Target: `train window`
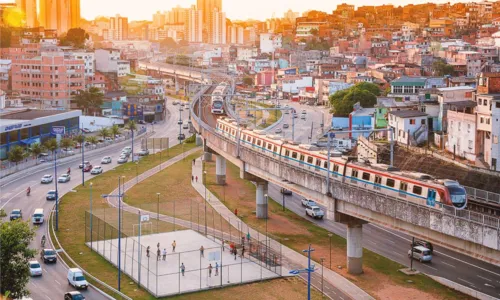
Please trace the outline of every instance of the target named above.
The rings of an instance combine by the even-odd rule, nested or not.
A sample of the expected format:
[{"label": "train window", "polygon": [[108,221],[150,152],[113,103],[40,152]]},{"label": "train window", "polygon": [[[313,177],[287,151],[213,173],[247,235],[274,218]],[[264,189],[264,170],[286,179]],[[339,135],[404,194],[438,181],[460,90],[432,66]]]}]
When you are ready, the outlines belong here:
[{"label": "train window", "polygon": [[333,170],[335,171],[333,172],[338,172],[339,170],[339,165],[335,164]]},{"label": "train window", "polygon": [[252,144],[255,145],[256,143],[256,139],[254,138],[252,138]]},{"label": "train window", "polygon": [[408,183],[401,181],[400,184],[400,190],[403,191],[407,191],[408,187]]},{"label": "train window", "polygon": [[290,151],[289,150],[285,150],[285,156],[288,157],[290,156]]},{"label": "train window", "polygon": [[250,142],[251,142],[251,138],[252,140],[251,136],[247,136],[247,141]]},{"label": "train window", "polygon": [[297,157],[297,152],[292,152],[292,158],[296,159]]},{"label": "train window", "polygon": [[276,154],[277,150],[277,146],[274,146],[274,151]]},{"label": "train window", "polygon": [[264,141],[262,141],[262,146],[264,150],[266,147],[266,142]]},{"label": "train window", "polygon": [[351,177],[353,177],[357,178],[358,176],[358,171],[353,169],[352,169],[351,173]]},{"label": "train window", "polygon": [[313,163],[313,159],[315,159],[311,156],[310,155],[307,159],[307,163],[312,164]]},{"label": "train window", "polygon": [[272,144],[268,143],[268,147],[266,147],[270,150],[272,150],[273,146]]},{"label": "train window", "polygon": [[362,178],[364,180],[365,180],[369,181],[370,179],[370,173],[364,172],[363,171]]},{"label": "train window", "polygon": [[380,176],[376,175],[375,178],[375,184],[381,184],[382,180],[382,178]]},{"label": "train window", "polygon": [[395,185],[395,181],[392,179],[388,178],[387,180],[386,178],[386,186],[390,187],[394,187]]},{"label": "train window", "polygon": [[317,159],[316,162],[316,166],[320,167],[321,165],[321,160]]},{"label": "train window", "polygon": [[257,140],[257,146],[261,146],[261,140]]},{"label": "train window", "polygon": [[413,193],[419,195],[423,194],[422,193],[422,188],[423,187],[419,186],[414,185],[413,188]]},{"label": "train window", "polygon": [[299,159],[301,160],[299,161],[304,161],[305,160],[305,156],[302,154],[301,154]]},{"label": "train window", "polygon": [[326,169],[328,168],[328,161],[324,161],[323,167]]}]

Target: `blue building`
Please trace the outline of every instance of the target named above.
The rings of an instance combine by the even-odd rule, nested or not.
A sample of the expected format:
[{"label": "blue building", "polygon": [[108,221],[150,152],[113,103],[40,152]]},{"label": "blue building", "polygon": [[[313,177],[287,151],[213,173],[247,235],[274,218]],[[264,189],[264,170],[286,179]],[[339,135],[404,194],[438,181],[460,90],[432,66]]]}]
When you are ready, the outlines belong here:
[{"label": "blue building", "polygon": [[[375,126],[374,122],[375,108],[363,108],[356,104],[355,105],[355,110],[349,114],[349,130],[373,130]],[[351,133],[350,136],[352,138],[357,139],[359,135],[364,135],[362,136],[368,137],[371,132],[366,132],[362,133]]]},{"label": "blue building", "polygon": [[24,147],[28,147],[32,144],[37,143],[42,143],[46,140],[56,136],[51,133],[52,126],[64,126],[67,135],[78,133],[79,129],[79,117],[82,115],[80,110],[63,111],[59,110],[42,110],[22,109],[24,110],[0,111],[0,159],[7,159],[7,154],[11,148],[18,145]]}]

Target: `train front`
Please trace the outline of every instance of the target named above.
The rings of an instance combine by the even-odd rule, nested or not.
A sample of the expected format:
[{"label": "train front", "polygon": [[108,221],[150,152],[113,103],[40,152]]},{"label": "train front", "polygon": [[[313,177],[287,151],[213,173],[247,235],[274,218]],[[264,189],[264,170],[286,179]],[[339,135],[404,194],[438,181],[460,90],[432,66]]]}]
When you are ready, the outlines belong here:
[{"label": "train front", "polygon": [[448,191],[449,197],[450,197],[451,203],[456,209],[465,209],[467,205],[467,194],[465,188],[455,181],[448,181],[450,182],[445,182],[445,185]]}]

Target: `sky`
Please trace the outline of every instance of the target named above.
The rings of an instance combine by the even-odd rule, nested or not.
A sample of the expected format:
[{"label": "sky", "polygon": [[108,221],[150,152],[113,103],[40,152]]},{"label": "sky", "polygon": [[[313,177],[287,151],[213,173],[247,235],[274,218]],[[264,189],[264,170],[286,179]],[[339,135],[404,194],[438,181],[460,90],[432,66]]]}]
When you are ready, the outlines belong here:
[{"label": "sky", "polygon": [[[294,11],[303,12],[309,10],[318,10],[330,13],[336,8],[337,4],[345,2],[358,6],[367,5],[380,5],[385,4],[404,5],[412,3],[414,4],[430,2],[442,3],[449,2],[453,3],[460,2],[471,2],[472,0],[455,1],[451,0],[373,0],[368,2],[365,0],[353,0],[349,1],[345,0],[239,0],[223,0],[223,11],[226,12],[226,17],[232,20],[245,20],[250,18],[260,20],[264,20],[273,16],[273,12],[278,17],[283,17],[283,13],[289,9]],[[151,20],[153,14],[157,11],[168,10],[173,7],[179,5],[186,7],[196,4],[196,0],[81,0],[81,16],[89,21],[97,16],[111,16],[118,14],[129,18],[129,21],[138,20]],[[14,0],[0,0],[0,3],[5,2],[14,2]]]}]

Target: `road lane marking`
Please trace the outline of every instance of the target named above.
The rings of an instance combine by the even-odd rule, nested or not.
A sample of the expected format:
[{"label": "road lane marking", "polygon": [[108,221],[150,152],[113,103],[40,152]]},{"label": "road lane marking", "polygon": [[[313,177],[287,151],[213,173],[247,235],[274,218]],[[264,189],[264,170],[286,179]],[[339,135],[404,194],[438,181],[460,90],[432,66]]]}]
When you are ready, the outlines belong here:
[{"label": "road lane marking", "polygon": [[443,261],[440,262],[444,264],[445,264],[451,267],[456,268],[454,265],[447,263]]},{"label": "road lane marking", "polygon": [[479,275],[476,276],[480,278],[481,278],[490,282],[492,282],[492,280],[481,276]]},{"label": "road lane marking", "polygon": [[[0,208],[1,209],[2,209],[13,199],[19,195],[19,194],[27,192],[23,189],[17,193],[6,201]],[[40,183],[36,183],[36,184],[33,185],[35,186],[39,184]]]},{"label": "road lane marking", "polygon": [[395,251],[390,251],[393,253],[397,255],[405,257],[406,256],[400,253]]},{"label": "road lane marking", "polygon": [[436,268],[428,266],[429,265],[423,264],[422,265],[435,270],[436,271],[438,271]]},{"label": "road lane marking", "polygon": [[[437,251],[435,251],[435,252],[454,260],[458,261],[463,263],[474,267],[484,271],[495,275],[500,277],[500,274],[478,266],[476,265],[462,260],[451,256],[441,252]],[[409,242],[411,242],[412,241],[408,239],[390,231],[384,228],[374,224],[372,224],[370,225],[378,228],[380,228],[379,229],[398,237]]]},{"label": "road lane marking", "polygon": [[52,299],[48,296],[48,295],[44,295],[50,300]]},{"label": "road lane marking", "polygon": [[472,283],[461,278],[459,278],[457,279],[467,283],[472,286],[474,286],[473,283]]},{"label": "road lane marking", "polygon": [[61,283],[59,281],[55,280],[54,280],[57,284],[61,285]]},{"label": "road lane marking", "polygon": [[370,240],[366,240],[369,242],[375,245],[376,245],[378,244]]}]

